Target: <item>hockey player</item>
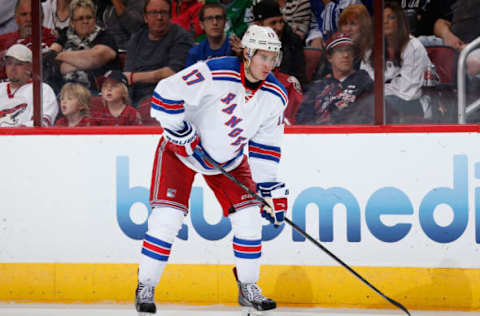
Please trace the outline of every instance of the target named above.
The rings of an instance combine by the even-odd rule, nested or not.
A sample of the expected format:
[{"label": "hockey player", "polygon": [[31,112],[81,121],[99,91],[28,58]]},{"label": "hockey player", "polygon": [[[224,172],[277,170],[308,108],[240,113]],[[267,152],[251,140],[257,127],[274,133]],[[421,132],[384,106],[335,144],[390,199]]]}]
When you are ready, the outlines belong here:
[{"label": "hockey player", "polygon": [[[270,72],[276,65],[281,44],[272,28],[253,25],[247,31],[242,40],[244,48],[242,61],[236,57],[225,57],[199,62],[170,77],[159,82],[154,91],[151,113],[163,126],[164,132],[157,148],[153,169],[150,197],[152,212],[148,220],[148,229],[143,243],[136,292],[136,308],[139,313],[155,313],[154,290],[160,279],[169,257],[173,242],[188,212],[188,203],[194,175],[201,173],[222,207],[224,216],[228,216],[232,224],[234,253],[240,305],[260,310],[268,310],[276,308],[276,303],[262,295],[257,284],[260,269],[262,223],[260,214],[276,225],[282,224],[287,206],[287,190],[285,184],[277,181],[277,167],[281,157],[280,143],[283,132],[283,112],[288,100],[287,93],[284,88]],[[251,189],[256,191],[270,202],[271,208],[260,208],[260,203],[217,170],[206,160],[205,155],[214,160],[227,171]],[[244,147],[248,144],[249,160],[244,153]]]}]

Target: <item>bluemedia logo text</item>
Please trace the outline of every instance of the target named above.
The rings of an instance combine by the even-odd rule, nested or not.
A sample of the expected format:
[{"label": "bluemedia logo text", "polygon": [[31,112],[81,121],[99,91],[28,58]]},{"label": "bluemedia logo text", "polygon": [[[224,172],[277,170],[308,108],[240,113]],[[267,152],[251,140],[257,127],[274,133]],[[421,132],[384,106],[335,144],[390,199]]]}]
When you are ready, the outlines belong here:
[{"label": "bluemedia logo text", "polygon": [[[449,243],[455,241],[465,232],[469,218],[469,185],[468,160],[465,155],[454,155],[453,160],[453,187],[435,187],[424,196],[416,213],[410,198],[400,189],[392,186],[379,188],[369,196],[363,213],[354,194],[346,189],[341,187],[322,188],[318,187],[309,187],[300,192],[295,198],[289,199],[292,206],[290,214],[292,221],[305,230],[306,225],[306,207],[312,203],[318,205],[319,233],[311,235],[323,242],[333,242],[333,210],[335,205],[344,204],[346,211],[346,221],[347,241],[352,242],[361,242],[361,222],[364,220],[370,234],[379,240],[389,243],[398,242],[407,236],[412,228],[412,222],[417,219],[425,235],[433,241],[440,243]],[[147,223],[137,224],[130,219],[130,209],[134,203],[143,203],[152,212],[148,202],[149,194],[147,187],[130,187],[129,174],[129,158],[124,156],[117,157],[116,172],[117,219],[120,227],[127,236],[134,239],[142,239],[147,229]],[[218,240],[223,238],[230,232],[231,228],[229,220],[223,217],[217,224],[206,223],[204,215],[203,187],[193,187],[190,200],[190,212],[192,227],[202,238],[209,240]],[[448,205],[453,213],[453,220],[446,226],[439,225],[435,220],[434,213],[437,206],[443,204]],[[474,192],[475,210],[475,228],[476,243],[480,243],[480,186]],[[282,232],[284,227],[274,228],[272,224],[263,226],[262,237],[264,241],[272,240]],[[380,219],[382,215],[410,215],[392,226],[384,224]],[[188,225],[183,225],[177,237],[188,240],[189,229]],[[292,241],[301,242],[306,239],[293,229]],[[474,177],[480,180],[480,163],[475,163]]]}]

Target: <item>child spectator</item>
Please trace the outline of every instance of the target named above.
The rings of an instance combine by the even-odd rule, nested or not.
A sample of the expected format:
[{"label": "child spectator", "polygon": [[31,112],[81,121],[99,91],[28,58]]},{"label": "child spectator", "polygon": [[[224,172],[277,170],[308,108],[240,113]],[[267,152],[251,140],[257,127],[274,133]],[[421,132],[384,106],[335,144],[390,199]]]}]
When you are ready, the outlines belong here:
[{"label": "child spectator", "polygon": [[128,81],[121,71],[109,71],[104,75],[105,79],[102,84],[101,89],[102,99],[104,106],[98,112],[93,114],[93,120],[96,125],[110,126],[131,125],[138,125],[142,124],[140,115],[135,108],[131,106],[128,91]]},{"label": "child spectator", "polygon": [[56,121],[56,126],[74,127],[87,126],[91,126],[91,121],[88,115],[89,110],[89,106],[91,99],[91,95],[88,89],[81,84],[71,82],[64,85],[61,91],[60,106],[63,116]]}]

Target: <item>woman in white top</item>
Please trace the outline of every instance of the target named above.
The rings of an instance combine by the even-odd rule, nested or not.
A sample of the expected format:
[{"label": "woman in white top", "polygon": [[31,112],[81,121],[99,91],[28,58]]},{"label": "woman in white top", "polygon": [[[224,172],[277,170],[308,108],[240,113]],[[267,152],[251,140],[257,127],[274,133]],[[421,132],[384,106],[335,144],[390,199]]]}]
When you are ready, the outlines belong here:
[{"label": "woman in white top", "polygon": [[[387,121],[394,122],[404,121],[405,116],[411,115],[420,116],[424,116],[424,110],[420,100],[422,95],[421,88],[423,86],[424,74],[431,62],[428,57],[426,50],[419,40],[409,34],[408,23],[403,9],[396,3],[390,2],[386,2],[384,8],[384,15],[385,57],[385,97]],[[374,70],[370,62],[362,61],[361,68],[367,70],[371,77],[374,78]]]}]

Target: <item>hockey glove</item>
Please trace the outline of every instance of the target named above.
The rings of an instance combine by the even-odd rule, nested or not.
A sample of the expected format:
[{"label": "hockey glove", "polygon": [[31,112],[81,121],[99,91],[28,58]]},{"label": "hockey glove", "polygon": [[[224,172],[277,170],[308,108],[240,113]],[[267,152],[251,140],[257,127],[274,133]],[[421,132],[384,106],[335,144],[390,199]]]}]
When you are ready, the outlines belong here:
[{"label": "hockey glove", "polygon": [[289,193],[289,191],[285,184],[281,182],[264,182],[257,184],[257,190],[262,197],[266,200],[270,207],[266,206],[262,206],[261,211],[262,216],[268,220],[272,223],[277,227],[283,223],[285,214],[288,208],[288,203],[287,196]]},{"label": "hockey glove", "polygon": [[199,143],[200,139],[195,127],[188,122],[184,121],[184,128],[179,131],[173,131],[169,129],[165,128],[164,129],[163,135],[167,141],[166,148],[184,157],[192,155],[195,148]]}]

